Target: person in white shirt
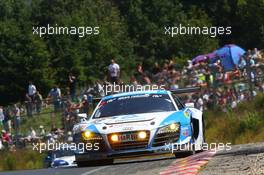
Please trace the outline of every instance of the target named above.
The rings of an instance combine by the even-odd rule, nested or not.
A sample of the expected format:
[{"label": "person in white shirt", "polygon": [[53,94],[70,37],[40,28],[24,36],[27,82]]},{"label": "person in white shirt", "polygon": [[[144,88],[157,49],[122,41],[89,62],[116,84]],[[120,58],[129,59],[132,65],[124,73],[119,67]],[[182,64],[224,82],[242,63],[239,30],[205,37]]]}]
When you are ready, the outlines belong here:
[{"label": "person in white shirt", "polygon": [[120,66],[116,63],[114,59],[113,60],[112,58],[111,63],[108,67],[108,72],[110,79],[111,83],[113,83],[117,84],[119,82],[120,70]]},{"label": "person in white shirt", "polygon": [[34,97],[36,93],[37,90],[36,87],[32,82],[31,80],[29,83],[28,90],[28,94],[31,98],[33,102],[34,101]]},{"label": "person in white shirt", "polygon": [[3,125],[3,122],[5,118],[3,108],[4,107],[0,106],[0,126]]}]

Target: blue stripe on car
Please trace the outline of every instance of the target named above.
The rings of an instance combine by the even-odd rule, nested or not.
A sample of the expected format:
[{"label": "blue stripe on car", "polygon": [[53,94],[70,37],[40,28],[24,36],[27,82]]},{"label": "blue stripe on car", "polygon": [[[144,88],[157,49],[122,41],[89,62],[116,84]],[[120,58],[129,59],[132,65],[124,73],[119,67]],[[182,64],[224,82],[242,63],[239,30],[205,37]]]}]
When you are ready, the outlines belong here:
[{"label": "blue stripe on car", "polygon": [[99,132],[95,125],[92,124],[92,125],[87,126],[86,129],[93,132],[98,133],[99,133]]}]

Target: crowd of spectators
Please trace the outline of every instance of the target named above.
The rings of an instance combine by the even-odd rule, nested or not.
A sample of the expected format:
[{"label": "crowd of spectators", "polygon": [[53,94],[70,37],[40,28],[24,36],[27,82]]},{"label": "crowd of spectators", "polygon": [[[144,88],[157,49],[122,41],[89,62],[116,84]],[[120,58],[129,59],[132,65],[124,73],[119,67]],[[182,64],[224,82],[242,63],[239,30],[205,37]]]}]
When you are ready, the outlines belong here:
[{"label": "crowd of spectators", "polygon": [[[71,140],[72,136],[71,130],[76,123],[80,121],[78,114],[83,113],[89,114],[93,108],[93,98],[106,95],[103,88],[105,84],[123,84],[121,77],[121,68],[113,58],[108,68],[107,79],[95,81],[95,84],[83,90],[77,95],[77,78],[73,73],[69,73],[67,93],[63,96],[60,88],[57,84],[51,89],[45,100],[39,91],[32,81],[29,82],[24,105],[14,104],[13,106],[5,107],[0,106],[0,128],[2,128],[0,142],[0,149],[9,145],[13,145],[19,141],[24,144],[27,142],[37,142],[44,140],[54,141],[58,139]],[[213,62],[209,62],[209,58],[205,61],[199,62],[195,64],[189,59],[187,65],[183,68],[179,66],[175,60],[167,60],[161,64],[157,62],[150,68],[145,69],[141,62],[137,65],[133,74],[130,78],[130,84],[135,86],[140,85],[163,85],[167,89],[174,89],[186,87],[200,86],[204,87],[201,92],[189,95],[183,99],[187,103],[194,103],[196,108],[203,110],[209,109],[218,106],[224,111],[234,108],[242,101],[249,99],[256,95],[257,93],[264,92],[264,77],[262,77],[264,70],[264,51],[252,50],[248,50],[245,55],[241,56],[238,65],[231,71],[225,71],[219,58]],[[20,125],[24,117],[31,118],[41,113],[44,107],[50,104],[54,107],[53,113],[53,117],[61,116],[61,120],[62,126],[57,127],[52,123],[51,130],[47,130],[42,124],[39,128],[29,128],[27,135],[19,138],[13,137],[20,134]]]}]

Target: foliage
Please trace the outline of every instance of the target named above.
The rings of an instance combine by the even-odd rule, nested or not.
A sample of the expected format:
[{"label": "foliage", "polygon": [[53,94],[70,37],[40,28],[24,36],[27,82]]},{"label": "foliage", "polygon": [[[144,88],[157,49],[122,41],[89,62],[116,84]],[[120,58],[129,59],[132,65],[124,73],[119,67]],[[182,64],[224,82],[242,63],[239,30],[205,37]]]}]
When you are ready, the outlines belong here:
[{"label": "foliage", "polygon": [[[32,80],[42,94],[46,94],[55,83],[64,89],[67,85],[67,77],[69,72],[73,72],[78,78],[79,87],[93,82],[98,79],[104,79],[106,74],[106,67],[109,63],[110,59],[115,58],[121,66],[123,79],[129,79],[137,63],[143,62],[146,69],[151,69],[154,62],[161,62],[166,59],[175,59],[177,64],[181,67],[190,59],[197,55],[209,52],[224,44],[235,43],[246,48],[258,47],[262,48],[264,44],[264,20],[263,16],[264,6],[264,0],[245,0],[203,1],[191,0],[187,1],[179,0],[172,1],[152,0],[129,0],[123,1],[113,0],[99,1],[81,0],[77,1],[71,0],[23,0],[19,1],[8,0],[0,2],[0,104],[5,105],[24,99],[28,81]],[[201,35],[189,35],[170,37],[164,34],[164,26],[177,26],[180,24],[194,26],[232,26],[232,35],[213,38]],[[32,28],[38,26],[47,26],[48,24],[62,26],[85,26],[100,27],[100,35],[82,37],[65,35],[46,35],[42,37],[32,34]]]},{"label": "foliage", "polygon": [[23,149],[25,150],[17,150],[12,152],[10,151],[0,151],[1,156],[3,159],[0,163],[0,170],[3,171],[13,170],[32,169],[36,169],[43,168],[44,166],[44,160],[45,154],[40,154],[39,152],[28,149]]}]

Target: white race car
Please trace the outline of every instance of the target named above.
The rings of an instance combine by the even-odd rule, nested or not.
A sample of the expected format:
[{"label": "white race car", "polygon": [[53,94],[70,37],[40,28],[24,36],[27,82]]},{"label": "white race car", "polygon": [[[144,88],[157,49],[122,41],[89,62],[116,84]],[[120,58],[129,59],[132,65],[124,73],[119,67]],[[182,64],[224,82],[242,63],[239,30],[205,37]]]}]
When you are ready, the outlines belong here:
[{"label": "white race car", "polygon": [[83,143],[86,145],[84,150],[77,150],[75,154],[76,158],[76,162],[78,166],[83,166],[95,164],[109,163],[113,163],[114,158],[126,157],[142,155],[157,154],[172,152],[176,154],[181,151],[187,152],[193,155],[197,150],[202,150],[202,146],[204,142],[203,123],[203,119],[202,112],[192,107],[185,106],[173,92],[164,90],[158,90],[154,91],[145,91],[125,93],[121,93],[104,97],[100,101],[94,111],[90,119],[82,122],[74,126],[73,130],[74,136],[74,140],[76,144]]}]

